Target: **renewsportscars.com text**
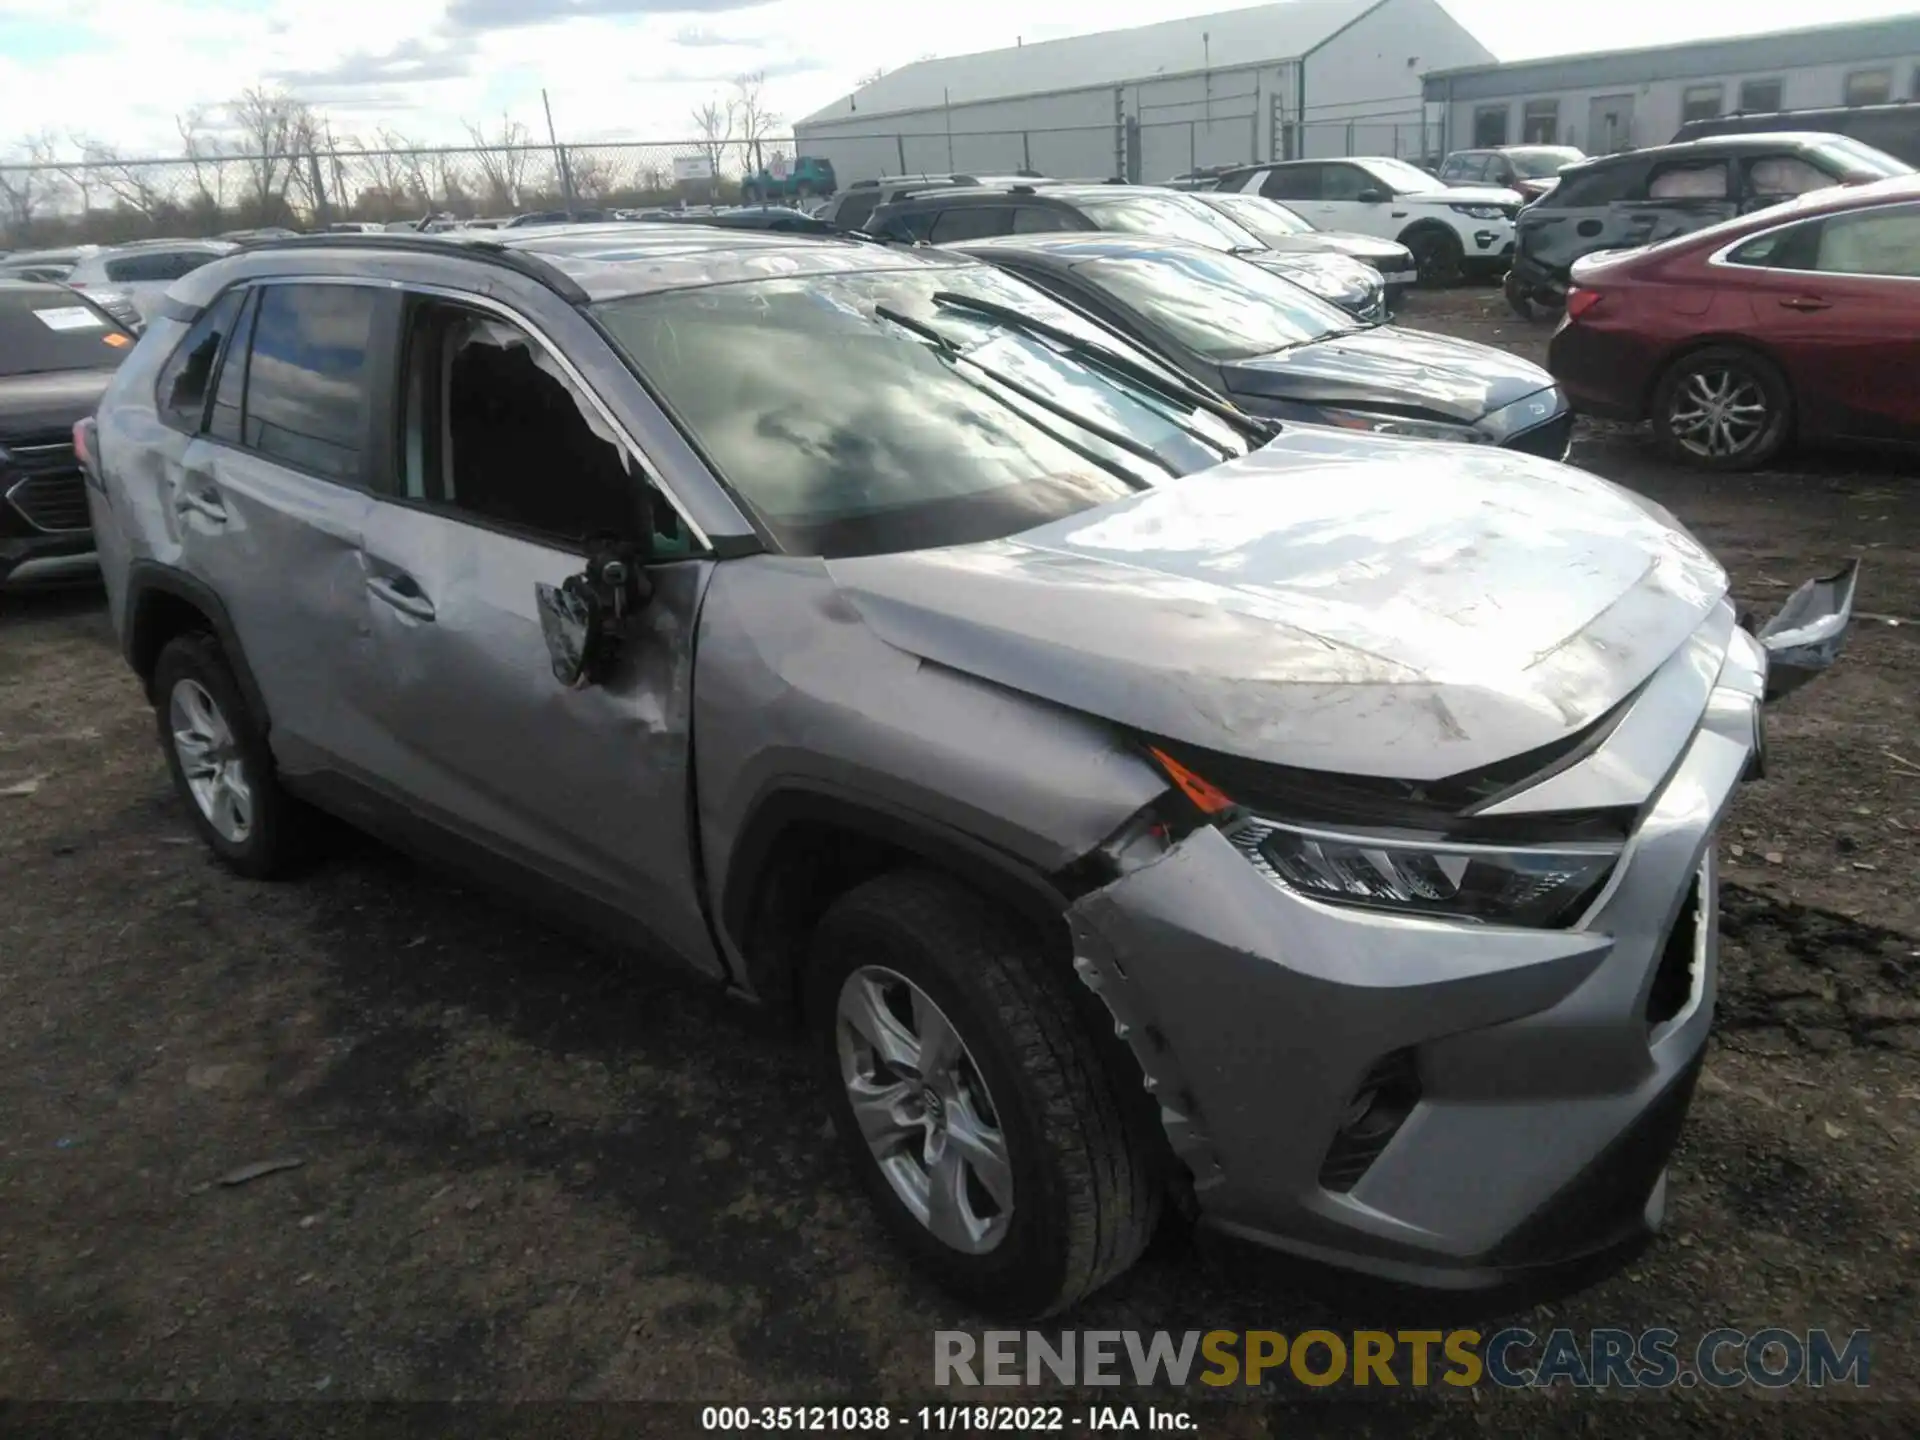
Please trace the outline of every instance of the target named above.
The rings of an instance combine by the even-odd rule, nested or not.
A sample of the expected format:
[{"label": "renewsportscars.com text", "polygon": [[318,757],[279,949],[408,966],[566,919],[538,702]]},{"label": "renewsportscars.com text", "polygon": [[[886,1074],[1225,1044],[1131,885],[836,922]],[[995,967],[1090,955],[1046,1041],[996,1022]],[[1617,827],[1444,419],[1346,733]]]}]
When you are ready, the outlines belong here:
[{"label": "renewsportscars.com text", "polygon": [[1864,1389],[1870,1382],[1871,1336],[1861,1329],[1839,1337],[1824,1330],[1711,1330],[1689,1341],[1670,1328],[1529,1331],[1515,1326],[1487,1334],[1473,1329],[1329,1332],[1228,1331],[934,1332],[934,1381],[939,1386],[1106,1385],[1372,1387],[1476,1386],[1609,1388],[1849,1386]]}]

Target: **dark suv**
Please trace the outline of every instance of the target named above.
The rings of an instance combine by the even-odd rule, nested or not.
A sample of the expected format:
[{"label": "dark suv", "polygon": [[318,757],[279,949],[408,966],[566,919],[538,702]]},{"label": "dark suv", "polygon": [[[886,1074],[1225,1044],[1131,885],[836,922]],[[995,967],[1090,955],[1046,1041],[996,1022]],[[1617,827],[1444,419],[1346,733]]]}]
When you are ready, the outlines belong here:
[{"label": "dark suv", "polygon": [[1337,253],[1278,251],[1233,219],[1182,191],[1111,183],[1035,185],[1024,182],[932,189],[909,195],[876,211],[867,228],[874,236],[900,242],[941,244],[1023,234],[1103,231],[1185,241],[1239,256],[1303,288],[1363,321],[1385,322],[1388,310],[1384,276],[1370,265]]},{"label": "dark suv", "polygon": [[[855,181],[815,212],[815,217],[842,231],[864,230],[878,209],[923,190],[973,186],[994,183],[998,177],[953,173],[886,176]],[[1018,175],[1010,179],[1029,185],[1050,183],[1039,175]]]},{"label": "dark suv", "polygon": [[1531,316],[1533,304],[1560,305],[1573,261],[1596,251],[1634,248],[1670,239],[1813,190],[1912,173],[1907,163],[1847,137],[1814,133],[1776,133],[1726,136],[1597,158],[1562,170],[1557,187],[1524,210],[1518,218],[1515,257],[1506,282],[1507,299],[1519,315]]},{"label": "dark suv", "polygon": [[1885,104],[1784,111],[1737,113],[1682,123],[1672,139],[1676,143],[1730,134],[1750,135],[1767,132],[1816,132],[1840,135],[1878,149],[1912,165],[1920,165],[1920,97],[1912,101]]}]

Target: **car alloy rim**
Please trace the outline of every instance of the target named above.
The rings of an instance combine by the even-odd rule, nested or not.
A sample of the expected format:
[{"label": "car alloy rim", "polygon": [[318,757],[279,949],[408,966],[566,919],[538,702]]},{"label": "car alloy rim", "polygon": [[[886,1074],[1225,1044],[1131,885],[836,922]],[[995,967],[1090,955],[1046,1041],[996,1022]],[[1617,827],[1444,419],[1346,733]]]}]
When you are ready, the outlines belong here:
[{"label": "car alloy rim", "polygon": [[236,844],[245,843],[252,830],[253,800],[243,761],[230,725],[206,689],[193,679],[182,679],[173,686],[169,701],[169,723],[175,750],[190,793],[204,818],[223,839]]},{"label": "car alloy rim", "polygon": [[988,1254],[1004,1240],[1013,1212],[1012,1171],[998,1114],[980,1072],[950,1020],[925,991],[894,971],[871,965],[854,971],[843,983],[837,1003],[836,1040],[843,1082],[852,1111],[876,1163],[901,1202],[937,1239],[964,1254]]},{"label": "car alloy rim", "polygon": [[1699,369],[1688,374],[1678,387],[1669,409],[1668,426],[1676,441],[1690,453],[1709,458],[1724,458],[1739,455],[1754,447],[1767,428],[1769,413],[1765,392],[1755,378],[1744,370],[1724,366]]}]

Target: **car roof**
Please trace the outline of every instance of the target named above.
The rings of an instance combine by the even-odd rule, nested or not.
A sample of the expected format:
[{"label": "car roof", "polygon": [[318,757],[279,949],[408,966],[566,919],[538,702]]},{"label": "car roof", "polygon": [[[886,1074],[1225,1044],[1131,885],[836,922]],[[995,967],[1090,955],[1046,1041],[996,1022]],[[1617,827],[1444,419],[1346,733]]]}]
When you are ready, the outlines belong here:
[{"label": "car roof", "polygon": [[1701,137],[1697,139],[1641,148],[1609,155],[1591,157],[1575,166],[1569,166],[1564,173],[1631,161],[1658,160],[1756,146],[1779,150],[1782,146],[1813,148],[1838,138],[1830,132],[1808,131],[1755,131]]},{"label": "car roof", "polygon": [[[397,254],[494,263],[534,277],[578,304],[680,289],[753,280],[957,264],[955,257],[848,237],[681,223],[640,222],[526,226],[510,231],[307,236],[249,245],[175,283],[173,294],[191,306],[202,305],[227,284],[235,266],[248,266],[258,257],[272,257],[274,275],[288,275],[287,257],[310,251],[316,258],[364,255],[370,261]],[[339,274],[338,265],[316,266],[316,273]]]}]

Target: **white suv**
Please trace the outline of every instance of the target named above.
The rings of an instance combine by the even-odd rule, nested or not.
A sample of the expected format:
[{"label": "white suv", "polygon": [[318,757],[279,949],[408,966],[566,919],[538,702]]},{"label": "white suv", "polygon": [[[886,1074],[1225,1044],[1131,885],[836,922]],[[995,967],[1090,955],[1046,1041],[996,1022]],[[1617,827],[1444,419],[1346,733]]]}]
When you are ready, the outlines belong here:
[{"label": "white suv", "polygon": [[1499,274],[1509,265],[1514,247],[1514,219],[1524,199],[1514,190],[1487,186],[1449,186],[1406,161],[1391,157],[1353,157],[1333,160],[1297,160],[1243,168],[1224,174],[1215,188],[1220,191],[1258,194],[1284,203],[1319,229],[1351,231],[1396,241],[1413,252],[1422,284],[1444,283],[1465,274]]}]

